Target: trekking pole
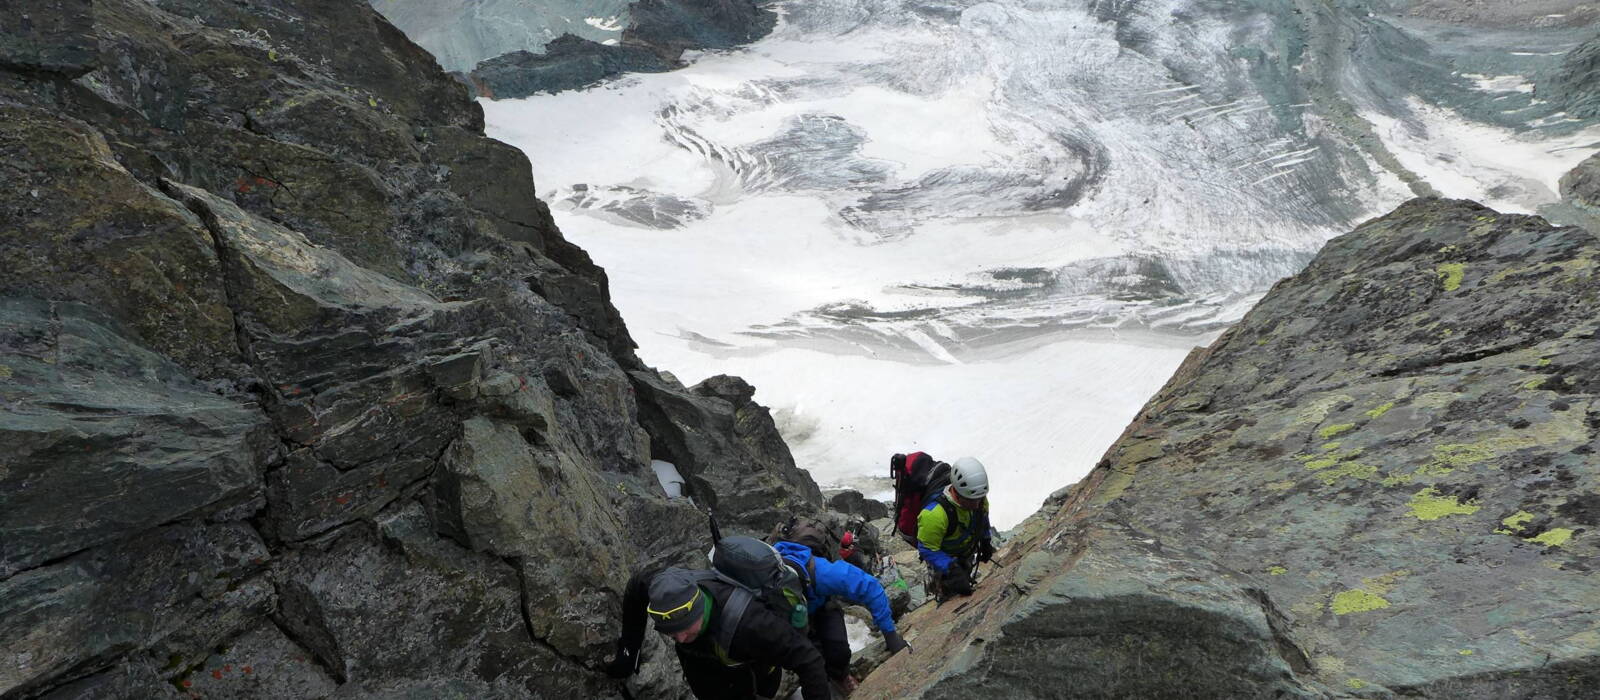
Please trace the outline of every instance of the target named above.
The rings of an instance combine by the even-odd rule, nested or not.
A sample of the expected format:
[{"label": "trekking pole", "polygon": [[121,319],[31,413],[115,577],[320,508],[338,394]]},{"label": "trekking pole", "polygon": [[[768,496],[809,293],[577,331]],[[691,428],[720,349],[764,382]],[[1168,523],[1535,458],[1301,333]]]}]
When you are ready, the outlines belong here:
[{"label": "trekking pole", "polygon": [[722,538],[719,525],[714,514],[709,508],[705,508],[705,512],[708,518],[708,522],[713,545],[721,541]]}]

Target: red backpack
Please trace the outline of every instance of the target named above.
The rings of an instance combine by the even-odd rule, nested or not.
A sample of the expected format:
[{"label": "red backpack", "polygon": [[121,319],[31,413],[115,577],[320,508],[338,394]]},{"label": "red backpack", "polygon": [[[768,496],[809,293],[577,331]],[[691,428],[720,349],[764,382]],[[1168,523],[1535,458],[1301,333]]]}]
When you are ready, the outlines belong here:
[{"label": "red backpack", "polygon": [[948,464],[934,460],[930,455],[922,452],[916,452],[909,454],[896,454],[891,457],[890,469],[895,491],[895,507],[896,527],[902,537],[914,542],[917,536],[917,521],[919,513],[930,499],[938,494],[950,481],[950,468]]}]

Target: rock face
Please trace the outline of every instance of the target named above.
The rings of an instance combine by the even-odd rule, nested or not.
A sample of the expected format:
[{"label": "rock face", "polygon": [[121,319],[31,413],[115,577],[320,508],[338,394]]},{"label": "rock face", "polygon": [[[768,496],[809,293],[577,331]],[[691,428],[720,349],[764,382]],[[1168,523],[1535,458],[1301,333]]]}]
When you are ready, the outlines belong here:
[{"label": "rock face", "polygon": [[1592,39],[1569,51],[1552,83],[1553,91],[1567,106],[1567,110],[1570,114],[1581,117],[1591,117],[1600,116],[1600,34]]},{"label": "rock face", "polygon": [[869,697],[962,698],[979,689],[1007,697],[1316,697],[1581,698],[1600,688],[1600,577],[1594,570],[1599,541],[1600,345],[1596,343],[1600,238],[1580,228],[1554,228],[1535,216],[1504,215],[1468,202],[1422,199],[1330,242],[1305,271],[1280,283],[1238,326],[1190,358],[1083,482],[1057,496],[1009,542],[972,597],[913,613],[906,625],[917,653],[892,657],[859,690]]},{"label": "rock face", "polygon": [[640,406],[640,419],[652,435],[652,452],[675,464],[686,479],[690,495],[713,511],[731,530],[764,537],[776,523],[795,513],[821,511],[824,506],[820,490],[805,472],[798,470],[767,409],[752,401],[754,389],[740,378],[723,375],[712,377],[687,390],[673,379],[648,372],[631,373]]},{"label": "rock face", "polygon": [[1564,206],[1570,213],[1572,219],[1592,231],[1600,233],[1600,153],[1585,160],[1561,179],[1560,186]]},{"label": "rock face", "polygon": [[[646,562],[700,562],[708,543],[704,515],[685,500],[667,500],[648,466],[652,458],[678,461],[722,519],[764,529],[783,507],[821,507],[815,484],[797,468],[746,384],[726,378],[686,391],[641,364],[606,290],[606,275],[555,229],[521,152],[483,136],[481,111],[429,56],[362,2],[311,0],[220,3],[196,0],[24,0],[0,25],[0,347],[0,698],[619,697],[621,687],[595,672],[616,633],[620,589],[632,568]],[[667,698],[686,694],[658,652],[633,692]]]},{"label": "rock face", "polygon": [[548,43],[538,55],[527,50],[512,51],[480,62],[467,77],[481,95],[503,99],[521,98],[540,92],[555,92],[579,88],[626,73],[664,72],[680,66],[683,51],[694,49],[727,49],[750,42],[768,34],[775,25],[777,15],[752,0],[639,0],[629,8],[630,20],[617,43],[605,43],[567,33]]}]

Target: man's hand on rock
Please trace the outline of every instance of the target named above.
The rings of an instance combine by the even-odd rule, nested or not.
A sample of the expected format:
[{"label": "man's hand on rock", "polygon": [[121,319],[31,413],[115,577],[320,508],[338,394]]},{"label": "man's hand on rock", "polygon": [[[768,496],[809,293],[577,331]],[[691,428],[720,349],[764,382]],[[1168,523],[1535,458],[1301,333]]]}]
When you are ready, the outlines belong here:
[{"label": "man's hand on rock", "polygon": [[883,636],[885,641],[885,648],[890,656],[905,648],[910,654],[911,646],[896,632],[885,632]]},{"label": "man's hand on rock", "polygon": [[616,655],[613,661],[607,664],[604,670],[609,677],[616,679],[626,678],[636,673],[638,665],[638,650],[629,649],[624,641],[619,639],[616,646]]}]

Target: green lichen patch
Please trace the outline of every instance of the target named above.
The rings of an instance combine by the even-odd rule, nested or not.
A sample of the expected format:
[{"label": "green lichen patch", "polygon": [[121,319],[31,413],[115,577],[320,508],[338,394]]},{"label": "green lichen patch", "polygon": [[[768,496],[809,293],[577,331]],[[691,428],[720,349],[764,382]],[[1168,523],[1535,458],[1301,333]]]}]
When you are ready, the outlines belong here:
[{"label": "green lichen patch", "polygon": [[1113,466],[1101,483],[1093,500],[1093,504],[1102,505],[1112,502],[1118,498],[1132,486],[1137,465]]},{"label": "green lichen patch", "polygon": [[1325,420],[1330,413],[1337,407],[1354,401],[1354,397],[1344,394],[1324,396],[1311,402],[1301,408],[1297,415],[1293,425],[1303,425],[1309,423],[1319,423]]},{"label": "green lichen patch", "polygon": [[4,365],[0,365],[0,379],[8,379],[13,376],[13,370],[8,366]]},{"label": "green lichen patch", "polygon": [[1453,392],[1429,392],[1416,397],[1411,404],[1420,410],[1435,410],[1447,407],[1461,395]]},{"label": "green lichen patch", "polygon": [[1314,471],[1329,468],[1335,466],[1339,460],[1335,457],[1324,457],[1317,459],[1309,460],[1305,461],[1306,468]]},{"label": "green lichen patch", "polygon": [[1470,656],[1475,654],[1475,651],[1471,649],[1459,649],[1457,654],[1464,656]]},{"label": "green lichen patch", "polygon": [[1278,576],[1287,573],[1287,568],[1275,565],[1268,568],[1267,571],[1271,576]]},{"label": "green lichen patch", "polygon": [[1574,534],[1573,530],[1566,528],[1554,528],[1534,537],[1525,538],[1527,541],[1552,547],[1558,547],[1563,546],[1570,541]]},{"label": "green lichen patch", "polygon": [[1521,388],[1529,390],[1536,390],[1542,387],[1546,382],[1548,378],[1546,377],[1537,377],[1522,383]]},{"label": "green lichen patch", "polygon": [[1356,426],[1353,424],[1335,424],[1323,428],[1317,432],[1322,439],[1327,440],[1339,434],[1353,430]]},{"label": "green lichen patch", "polygon": [[1514,514],[1503,519],[1502,523],[1504,527],[1496,530],[1496,533],[1503,534],[1514,534],[1521,531],[1527,523],[1535,517],[1532,513],[1520,510]]},{"label": "green lichen patch", "polygon": [[1325,452],[1336,450],[1340,447],[1341,443],[1339,442],[1329,442],[1322,445],[1320,449]]},{"label": "green lichen patch", "polygon": [[1469,515],[1478,511],[1480,507],[1476,501],[1462,502],[1451,496],[1442,496],[1433,486],[1422,490],[1413,495],[1408,504],[1412,516],[1424,521],[1437,520],[1450,515]]},{"label": "green lichen patch", "polygon": [[1355,462],[1345,462],[1334,468],[1321,471],[1315,476],[1325,484],[1330,486],[1344,478],[1352,478],[1364,480],[1371,480],[1377,476],[1379,470],[1377,466]]},{"label": "green lichen patch", "polygon": [[1380,596],[1389,592],[1403,579],[1411,575],[1411,570],[1401,569],[1375,577],[1363,578],[1362,582],[1364,590]]},{"label": "green lichen patch", "polygon": [[1358,690],[1364,688],[1368,685],[1363,679],[1353,677],[1346,680],[1345,685],[1349,688]]},{"label": "green lichen patch", "polygon": [[1558,420],[1537,424],[1525,434],[1509,434],[1469,443],[1455,443],[1436,445],[1432,451],[1433,460],[1414,471],[1412,477],[1436,477],[1529,447],[1568,441],[1572,437],[1570,427]]},{"label": "green lichen patch", "polygon": [[1380,405],[1366,412],[1366,415],[1371,419],[1379,418],[1393,408],[1397,404],[1393,400]]},{"label": "green lichen patch", "polygon": [[1390,487],[1401,485],[1412,482],[1414,478],[1414,474],[1392,474],[1379,481],[1383,486]]},{"label": "green lichen patch", "polygon": [[1457,290],[1461,285],[1464,275],[1465,264],[1459,263],[1446,263],[1439,265],[1436,269],[1436,274],[1441,283],[1444,290],[1448,292]]},{"label": "green lichen patch", "polygon": [[1390,607],[1390,603],[1385,599],[1362,589],[1352,589],[1340,593],[1334,596],[1330,608],[1335,614],[1340,615],[1376,610]]},{"label": "green lichen patch", "polygon": [[1432,450],[1436,464],[1452,469],[1466,466],[1487,460],[1496,455],[1491,444],[1486,443],[1463,444],[1452,443],[1437,445]]}]

